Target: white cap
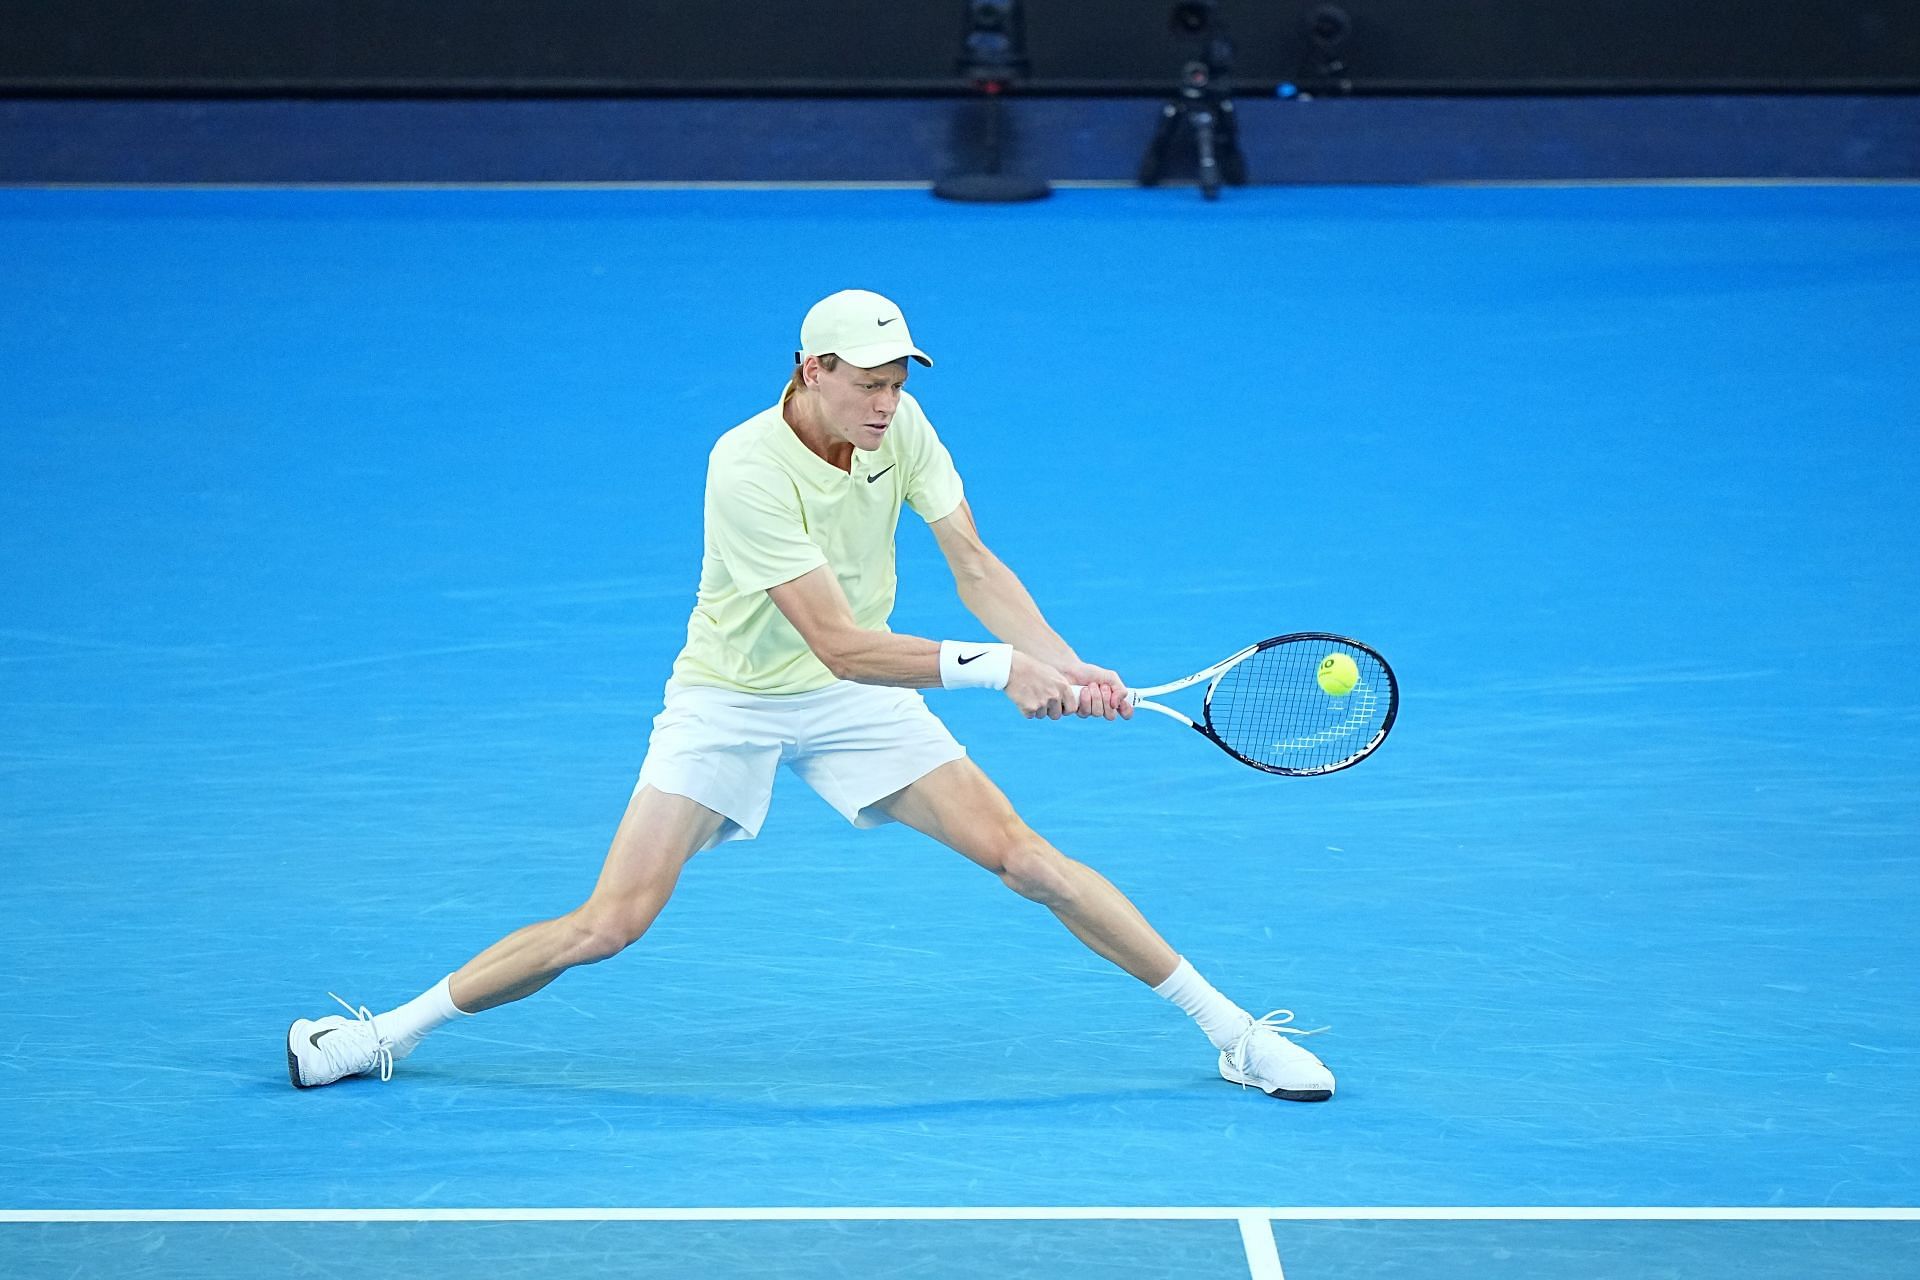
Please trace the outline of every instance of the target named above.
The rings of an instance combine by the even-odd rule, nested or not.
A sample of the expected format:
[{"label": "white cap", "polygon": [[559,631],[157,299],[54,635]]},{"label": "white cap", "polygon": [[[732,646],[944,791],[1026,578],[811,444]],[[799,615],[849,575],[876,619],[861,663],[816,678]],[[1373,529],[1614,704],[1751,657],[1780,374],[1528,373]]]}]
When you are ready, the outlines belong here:
[{"label": "white cap", "polygon": [[876,368],[910,356],[931,368],[933,361],[914,345],[899,306],[879,294],[863,290],[844,290],[820,300],[807,312],[801,327],[801,347],[795,359],[832,353],[859,368]]}]

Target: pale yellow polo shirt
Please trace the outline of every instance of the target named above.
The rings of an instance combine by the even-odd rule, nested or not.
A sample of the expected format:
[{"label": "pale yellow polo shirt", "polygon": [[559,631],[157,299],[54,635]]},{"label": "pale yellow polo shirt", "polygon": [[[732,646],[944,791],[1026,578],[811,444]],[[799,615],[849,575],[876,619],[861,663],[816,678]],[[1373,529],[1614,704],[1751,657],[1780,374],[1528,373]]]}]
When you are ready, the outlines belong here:
[{"label": "pale yellow polo shirt", "polygon": [[685,646],[673,664],[674,681],[768,695],[803,693],[824,687],[835,680],[773,603],[766,590],[826,564],[832,567],[860,627],[884,632],[895,600],[895,532],[903,502],[929,523],[950,515],[963,500],[962,483],[947,452],[914,397],[904,394],[878,450],[854,450],[850,473],[841,471],[809,450],[788,427],[777,404],[723,434],[710,454],[704,506],[705,541],[699,590]]}]

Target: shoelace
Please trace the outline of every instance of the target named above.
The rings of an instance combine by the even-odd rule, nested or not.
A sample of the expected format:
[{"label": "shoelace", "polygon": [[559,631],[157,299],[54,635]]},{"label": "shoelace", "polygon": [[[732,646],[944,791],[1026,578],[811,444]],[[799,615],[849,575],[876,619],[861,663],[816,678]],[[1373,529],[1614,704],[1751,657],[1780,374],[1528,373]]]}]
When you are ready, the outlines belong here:
[{"label": "shoelace", "polygon": [[1246,1055],[1254,1036],[1262,1029],[1289,1036],[1304,1037],[1324,1032],[1330,1029],[1326,1026],[1305,1029],[1288,1026],[1294,1016],[1292,1010],[1276,1009],[1251,1022],[1228,1050],[1229,1057],[1240,1071],[1246,1071],[1248,1066]]},{"label": "shoelace", "polygon": [[391,1043],[380,1035],[372,1014],[366,1006],[354,1007],[331,991],[328,995],[359,1020],[367,1025],[375,1040],[376,1060],[381,1068],[380,1077],[383,1082],[390,1081],[393,1070],[393,1056],[391,1050]]}]

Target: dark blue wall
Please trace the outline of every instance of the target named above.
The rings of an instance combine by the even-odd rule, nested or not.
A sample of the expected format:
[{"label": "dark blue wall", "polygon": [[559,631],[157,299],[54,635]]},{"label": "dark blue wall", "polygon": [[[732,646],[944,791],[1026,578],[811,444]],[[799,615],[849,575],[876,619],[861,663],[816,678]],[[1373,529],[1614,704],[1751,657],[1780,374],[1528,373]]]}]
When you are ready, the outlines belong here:
[{"label": "dark blue wall", "polygon": [[[684,99],[199,101],[0,99],[0,183],[154,182],[927,181],[954,168],[968,104],[937,99],[801,100]],[[1266,183],[1655,179],[1851,179],[1920,178],[1920,99],[1892,96],[1793,95],[1760,97],[1241,99],[1241,131],[1253,181]],[[1052,179],[1123,180],[1132,176],[1157,120],[1158,99],[1044,99],[1013,101],[1015,166]]]}]

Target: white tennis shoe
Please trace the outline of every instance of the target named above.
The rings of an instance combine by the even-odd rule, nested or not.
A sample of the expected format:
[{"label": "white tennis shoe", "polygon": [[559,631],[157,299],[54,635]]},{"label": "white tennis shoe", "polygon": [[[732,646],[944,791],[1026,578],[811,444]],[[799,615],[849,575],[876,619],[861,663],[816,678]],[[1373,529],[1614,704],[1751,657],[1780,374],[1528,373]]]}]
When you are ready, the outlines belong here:
[{"label": "white tennis shoe", "polygon": [[370,1011],[363,1006],[356,1009],[329,991],[329,995],[356,1017],[329,1015],[316,1020],[298,1019],[290,1025],[287,1041],[287,1060],[290,1079],[296,1088],[311,1088],[332,1083],[348,1076],[366,1074],[378,1069],[382,1081],[390,1080],[394,1061],[393,1044],[379,1034]]},{"label": "white tennis shoe", "polygon": [[1220,1075],[1230,1082],[1258,1088],[1269,1095],[1291,1101],[1314,1102],[1331,1099],[1335,1090],[1335,1077],[1317,1057],[1286,1037],[1311,1035],[1325,1029],[1303,1030],[1283,1025],[1293,1019],[1292,1011],[1276,1010],[1253,1022],[1219,1057]]}]

